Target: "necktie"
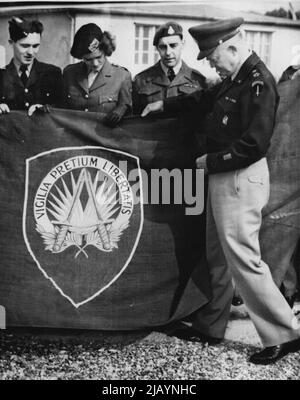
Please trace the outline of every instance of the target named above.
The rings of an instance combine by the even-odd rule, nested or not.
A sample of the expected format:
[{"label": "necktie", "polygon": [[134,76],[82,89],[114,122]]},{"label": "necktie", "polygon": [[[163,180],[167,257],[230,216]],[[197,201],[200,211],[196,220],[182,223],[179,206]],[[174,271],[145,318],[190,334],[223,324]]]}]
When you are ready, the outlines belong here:
[{"label": "necktie", "polygon": [[20,78],[23,83],[23,84],[25,87],[28,79],[26,72],[27,70],[27,65],[21,65],[20,68],[21,73]]},{"label": "necktie", "polygon": [[175,77],[175,73],[172,67],[169,67],[168,70],[167,74],[170,81],[172,82]]}]

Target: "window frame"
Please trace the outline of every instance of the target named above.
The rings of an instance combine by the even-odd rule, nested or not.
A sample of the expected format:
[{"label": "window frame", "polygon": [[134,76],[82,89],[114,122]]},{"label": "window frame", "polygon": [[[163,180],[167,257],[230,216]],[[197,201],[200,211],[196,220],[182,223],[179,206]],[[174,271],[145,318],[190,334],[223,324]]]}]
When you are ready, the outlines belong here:
[{"label": "window frame", "polygon": [[[255,51],[265,64],[270,68],[271,62],[273,35],[274,31],[265,29],[253,28],[248,28],[248,27],[244,29],[246,36],[246,40],[252,50]],[[250,39],[250,35],[253,35],[253,40]],[[254,39],[256,35],[259,39]]]},{"label": "window frame", "polygon": [[[156,63],[159,59],[159,54],[156,48],[152,42],[156,31],[160,24],[147,23],[141,22],[134,22],[134,39],[135,43],[134,48],[134,58],[133,63],[136,68],[144,68],[152,65]],[[149,33],[146,38],[144,34],[145,32],[145,28],[149,28]],[[148,48],[145,49],[144,47],[147,42]],[[137,33],[137,28],[139,28],[138,36]],[[147,62],[146,62],[144,57],[147,57]]]}]

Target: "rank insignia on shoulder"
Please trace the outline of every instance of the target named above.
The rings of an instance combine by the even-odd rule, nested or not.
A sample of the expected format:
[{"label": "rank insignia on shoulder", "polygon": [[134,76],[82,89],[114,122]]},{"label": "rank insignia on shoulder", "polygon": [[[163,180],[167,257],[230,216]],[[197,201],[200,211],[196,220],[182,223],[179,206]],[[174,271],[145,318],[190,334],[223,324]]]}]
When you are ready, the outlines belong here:
[{"label": "rank insignia on shoulder", "polygon": [[226,96],[225,98],[228,102],[229,101],[233,103],[236,103],[236,99]]},{"label": "rank insignia on shoulder", "polygon": [[253,81],[251,87],[252,85],[252,89],[253,88],[256,95],[256,96],[260,96],[259,95],[262,91],[263,90],[264,82],[259,80],[255,80],[257,81]]},{"label": "rank insignia on shoulder", "polygon": [[232,159],[232,154],[230,153],[226,153],[228,154],[223,155],[223,159],[226,160],[224,161]]}]

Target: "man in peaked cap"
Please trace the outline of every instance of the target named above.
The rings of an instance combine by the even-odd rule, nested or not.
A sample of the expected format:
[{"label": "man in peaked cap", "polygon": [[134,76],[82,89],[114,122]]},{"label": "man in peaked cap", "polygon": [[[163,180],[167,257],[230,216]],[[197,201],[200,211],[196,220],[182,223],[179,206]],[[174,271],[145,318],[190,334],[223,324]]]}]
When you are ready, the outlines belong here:
[{"label": "man in peaked cap", "polygon": [[59,106],[62,95],[62,74],[59,68],[53,65],[40,62],[36,59],[40,46],[42,31],[43,33],[43,26],[41,22],[36,20],[25,20],[24,18],[16,17],[9,21],[9,31],[10,37],[9,42],[13,49],[13,58],[9,64],[2,70],[0,70],[0,114],[7,113],[12,109],[19,110],[27,110],[30,116],[37,108],[46,111],[48,110],[47,105]]},{"label": "man in peaked cap", "polygon": [[[211,270],[211,278],[213,298],[208,308],[204,309],[204,315],[211,315],[211,323],[208,327],[198,317],[191,328],[186,329],[186,338],[190,338],[200,332],[214,335],[214,325],[229,312],[228,304],[231,283],[228,269],[229,267],[265,349],[249,357],[251,362],[257,364],[271,364],[291,352],[300,351],[300,324],[289,305],[272,279],[269,267],[261,258],[259,239],[263,207],[267,204],[269,196],[269,173],[266,157],[273,131],[279,98],[274,78],[264,64],[255,53],[250,51],[247,45],[244,31],[240,30],[241,17],[192,27],[189,31],[197,42],[200,50],[199,58],[206,57],[219,73],[228,76],[222,83],[208,91],[199,91],[183,97],[171,98],[150,104],[143,110],[142,117],[152,112],[164,111],[176,114],[191,108],[196,113],[213,112],[212,127],[207,138],[208,153],[196,159],[196,165],[208,174],[209,182],[207,205],[207,257]],[[226,281],[228,290],[224,290]]]},{"label": "man in peaked cap", "polygon": [[162,100],[169,97],[191,93],[205,86],[205,77],[199,72],[191,68],[182,61],[182,52],[184,44],[182,27],[175,22],[170,21],[160,26],[154,35],[153,44],[156,48],[160,56],[160,60],[154,65],[138,74],[135,78],[133,84],[133,110],[135,114],[141,113],[146,105],[157,100]]}]

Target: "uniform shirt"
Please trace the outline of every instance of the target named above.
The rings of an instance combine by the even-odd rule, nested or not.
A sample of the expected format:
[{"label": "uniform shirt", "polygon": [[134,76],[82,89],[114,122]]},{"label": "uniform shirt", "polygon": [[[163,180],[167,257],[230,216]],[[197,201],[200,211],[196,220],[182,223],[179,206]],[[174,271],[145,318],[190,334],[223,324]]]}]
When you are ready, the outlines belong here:
[{"label": "uniform shirt", "polygon": [[34,59],[26,85],[25,87],[21,80],[13,60],[4,69],[0,70],[0,103],[4,103],[8,105],[10,109],[21,110],[27,110],[32,104],[48,104],[54,106],[59,106],[62,98],[62,74],[60,69],[54,65],[43,63]]},{"label": "uniform shirt", "polygon": [[[176,76],[179,72],[182,66],[182,60],[180,60],[176,66],[172,67],[173,70],[175,75]],[[168,76],[169,67],[167,67],[161,62],[163,61],[160,61],[160,65],[166,76]]]},{"label": "uniform shirt", "polygon": [[155,64],[155,65],[136,75],[133,84],[133,110],[134,114],[140,114],[146,106],[148,104],[155,101],[164,99],[175,96],[180,96],[191,93],[204,87],[205,87],[205,77],[199,72],[189,67],[183,62],[181,67],[171,83],[162,68],[160,62]]},{"label": "uniform shirt", "polygon": [[132,104],[131,92],[132,86],[130,73],[125,68],[109,63],[107,59],[102,68],[95,78],[91,86],[88,88],[88,72],[85,63],[81,62],[67,66],[63,71],[64,87],[64,102],[63,107],[69,109],[107,113],[114,110],[130,112]]},{"label": "uniform shirt", "polygon": [[243,64],[234,79],[228,77],[221,83],[210,90],[200,91],[190,95],[179,98],[165,99],[164,104],[165,112],[177,113],[187,109],[203,115],[212,111],[211,127],[208,131],[207,142],[208,153],[206,162],[209,173],[214,173],[230,171],[246,167],[264,157],[270,145],[270,141],[272,136],[279,99],[274,78],[270,72],[256,54],[252,53]]},{"label": "uniform shirt", "polygon": [[[22,72],[20,69],[22,64],[17,61],[14,58],[13,60],[14,64],[17,70],[19,77],[21,76]],[[27,65],[26,64],[27,68],[25,72],[26,76],[29,77],[33,64],[33,61],[31,64]]]}]

